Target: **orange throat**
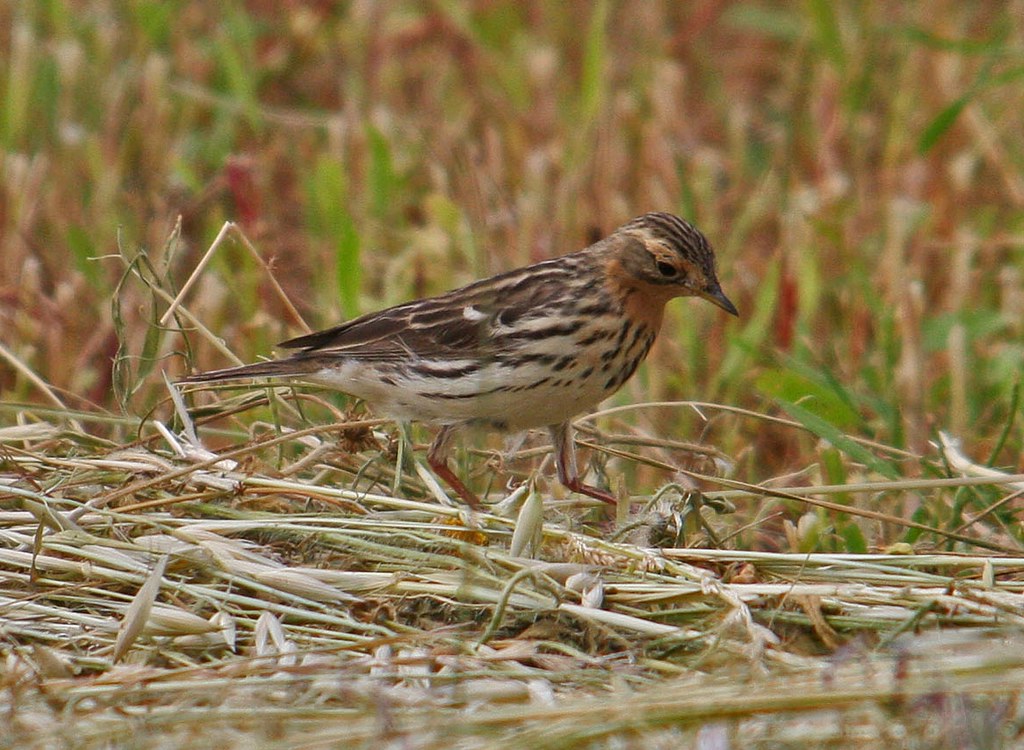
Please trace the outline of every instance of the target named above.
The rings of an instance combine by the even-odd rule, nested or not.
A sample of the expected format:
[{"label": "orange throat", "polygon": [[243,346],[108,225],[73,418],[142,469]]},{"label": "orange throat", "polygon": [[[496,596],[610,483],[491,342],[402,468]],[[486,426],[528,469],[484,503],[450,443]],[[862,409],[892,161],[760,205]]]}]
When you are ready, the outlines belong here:
[{"label": "orange throat", "polygon": [[617,259],[613,259],[606,266],[606,284],[613,297],[622,308],[624,313],[634,325],[640,325],[655,333],[660,330],[667,302],[675,296],[664,287],[642,282],[629,275]]}]

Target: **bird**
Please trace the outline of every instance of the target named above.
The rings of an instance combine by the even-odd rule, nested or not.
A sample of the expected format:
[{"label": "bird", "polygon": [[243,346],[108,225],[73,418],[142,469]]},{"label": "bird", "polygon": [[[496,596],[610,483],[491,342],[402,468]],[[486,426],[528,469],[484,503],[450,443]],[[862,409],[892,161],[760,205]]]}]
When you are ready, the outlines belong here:
[{"label": "bird", "polygon": [[473,509],[481,508],[478,500],[447,463],[455,436],[468,425],[513,432],[546,427],[551,437],[558,480],[569,490],[613,505],[617,501],[609,492],[583,482],[577,465],[571,420],[616,392],[633,374],[649,352],[662,325],[666,304],[675,297],[702,297],[733,316],[739,313],[719,284],[713,247],[694,225],[670,213],[654,212],[641,215],[584,249],[480,280],[434,297],[419,299],[357,317],[334,327],[283,341],[279,347],[296,351],[282,358],[192,374],[180,382],[194,384],[253,379],[298,380],[340,391],[365,401],[374,413],[397,421],[426,423],[440,428],[426,453],[429,466]]}]

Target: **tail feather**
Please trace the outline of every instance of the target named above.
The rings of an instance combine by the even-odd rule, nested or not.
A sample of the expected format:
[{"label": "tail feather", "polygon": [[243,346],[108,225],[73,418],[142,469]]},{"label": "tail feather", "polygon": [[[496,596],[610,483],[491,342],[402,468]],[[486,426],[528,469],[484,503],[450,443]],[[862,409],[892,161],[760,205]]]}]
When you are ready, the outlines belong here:
[{"label": "tail feather", "polygon": [[310,372],[310,368],[303,363],[286,359],[256,363],[203,372],[195,373],[184,378],[179,382],[187,384],[241,380],[253,378],[290,378],[299,377]]}]

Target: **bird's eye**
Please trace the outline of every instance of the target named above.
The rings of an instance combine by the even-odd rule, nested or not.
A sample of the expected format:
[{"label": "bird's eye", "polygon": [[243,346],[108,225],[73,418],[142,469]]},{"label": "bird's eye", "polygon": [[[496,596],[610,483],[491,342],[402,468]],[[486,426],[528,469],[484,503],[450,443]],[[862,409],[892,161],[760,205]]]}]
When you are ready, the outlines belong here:
[{"label": "bird's eye", "polygon": [[657,268],[663,277],[668,278],[675,277],[678,273],[678,269],[670,263],[663,261],[659,261],[657,264]]}]

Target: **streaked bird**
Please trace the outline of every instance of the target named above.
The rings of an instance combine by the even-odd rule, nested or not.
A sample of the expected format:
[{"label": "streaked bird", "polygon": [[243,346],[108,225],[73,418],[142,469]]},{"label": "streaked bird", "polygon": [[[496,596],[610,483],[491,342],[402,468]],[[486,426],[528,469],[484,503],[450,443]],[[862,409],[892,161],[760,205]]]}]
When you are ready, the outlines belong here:
[{"label": "streaked bird", "polygon": [[648,354],[661,326],[666,303],[675,297],[694,296],[708,300],[732,315],[738,314],[717,280],[714,252],[704,235],[688,222],[668,213],[647,213],[627,223],[608,236],[583,250],[484,279],[435,297],[417,300],[355,318],[338,326],[283,342],[280,347],[299,350],[282,359],[194,374],[182,382],[200,383],[261,378],[300,380],[336,389],[366,401],[377,414],[398,420],[423,422],[441,427],[428,452],[428,463],[470,506],[478,507],[478,499],[450,469],[448,458],[453,438],[460,427],[477,424],[511,432],[546,426],[552,436],[558,478],[567,489],[613,504],[610,493],[582,482],[577,465],[570,420],[619,390]]}]

